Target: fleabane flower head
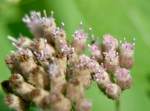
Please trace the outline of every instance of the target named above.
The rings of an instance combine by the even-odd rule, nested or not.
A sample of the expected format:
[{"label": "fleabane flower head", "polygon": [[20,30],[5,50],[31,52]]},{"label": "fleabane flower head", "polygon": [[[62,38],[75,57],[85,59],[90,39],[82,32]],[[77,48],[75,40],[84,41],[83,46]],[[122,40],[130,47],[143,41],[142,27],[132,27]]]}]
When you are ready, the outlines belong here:
[{"label": "fleabane flower head", "polygon": [[114,50],[118,48],[118,40],[112,36],[108,34],[107,34],[103,36],[103,46],[105,50],[106,51],[110,50]]}]

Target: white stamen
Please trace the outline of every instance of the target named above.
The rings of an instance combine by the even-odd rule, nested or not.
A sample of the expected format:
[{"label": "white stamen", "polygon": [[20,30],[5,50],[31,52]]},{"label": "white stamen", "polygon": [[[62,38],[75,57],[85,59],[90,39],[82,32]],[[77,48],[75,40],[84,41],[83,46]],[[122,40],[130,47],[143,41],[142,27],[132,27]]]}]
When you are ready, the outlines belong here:
[{"label": "white stamen", "polygon": [[51,11],[51,15],[53,18],[54,14],[54,11]]},{"label": "white stamen", "polygon": [[65,23],[64,25],[64,22],[61,22],[61,24],[64,28]]},{"label": "white stamen", "polygon": [[13,38],[15,37],[9,36],[8,35],[8,39],[13,42],[16,43],[18,42],[17,39]]},{"label": "white stamen", "polygon": [[93,28],[89,27],[89,31],[93,30],[91,29]]},{"label": "white stamen", "polygon": [[84,22],[80,21],[80,25],[83,25],[83,23]]},{"label": "white stamen", "polygon": [[43,13],[45,17],[47,17],[47,13],[46,10],[43,10]]}]

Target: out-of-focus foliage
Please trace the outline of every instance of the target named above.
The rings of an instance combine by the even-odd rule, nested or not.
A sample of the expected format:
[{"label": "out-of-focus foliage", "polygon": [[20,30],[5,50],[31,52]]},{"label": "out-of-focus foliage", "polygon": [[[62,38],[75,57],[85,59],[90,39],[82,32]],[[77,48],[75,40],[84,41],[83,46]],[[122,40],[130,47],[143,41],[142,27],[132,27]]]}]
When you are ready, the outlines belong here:
[{"label": "out-of-focus foliage", "polygon": [[[32,10],[38,10],[42,11],[43,9],[47,10],[48,15],[52,9],[56,18],[57,23],[59,24],[63,21],[65,24],[65,28],[68,34],[68,39],[71,39],[71,36],[76,27],[78,26],[80,21],[82,20],[85,28],[92,27],[93,29],[92,33],[101,38],[104,33],[110,33],[115,36],[122,40],[125,36],[127,40],[132,41],[135,36],[136,40],[135,63],[132,74],[134,80],[133,87],[129,90],[124,93],[121,98],[121,111],[142,111],[142,110],[146,111],[150,110],[150,36],[150,0],[0,0],[0,82],[5,79],[8,78],[9,72],[4,62],[4,58],[9,52],[12,48],[10,43],[7,39],[7,35],[18,36],[20,33],[32,37],[26,27],[21,20],[23,16],[27,13]],[[93,111],[114,111],[115,107],[114,102],[106,98],[101,92],[96,89],[98,88],[93,87],[87,91],[87,97],[89,97],[93,103]],[[0,88],[0,111],[10,111],[3,102],[3,98],[4,94]]]}]

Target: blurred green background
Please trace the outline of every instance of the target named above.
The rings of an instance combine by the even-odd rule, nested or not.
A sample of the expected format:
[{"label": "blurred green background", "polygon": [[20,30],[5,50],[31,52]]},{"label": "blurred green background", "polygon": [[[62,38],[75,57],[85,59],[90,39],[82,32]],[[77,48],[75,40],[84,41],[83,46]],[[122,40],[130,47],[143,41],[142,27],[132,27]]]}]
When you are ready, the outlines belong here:
[{"label": "blurred green background", "polygon": [[[7,38],[8,34],[17,37],[20,33],[32,37],[31,34],[25,25],[21,21],[23,16],[27,13],[32,10],[43,11],[41,10],[46,9],[48,14],[50,14],[50,11],[53,10],[56,21],[59,25],[63,21],[65,24],[65,28],[68,34],[68,39],[72,37],[72,34],[79,24],[82,19],[85,28],[92,27],[93,29],[92,33],[101,38],[104,33],[109,33],[115,36],[119,39],[123,40],[125,36],[127,40],[132,41],[134,37],[136,40],[135,61],[135,65],[132,70],[132,74],[134,82],[133,81],[133,86],[131,89],[124,92],[121,97],[121,111],[150,111],[150,0],[0,0],[0,82],[5,79],[9,77],[10,73],[5,64],[4,59],[11,49],[13,49],[10,43]],[[113,101],[109,99],[105,96],[97,89],[96,85],[92,85],[94,86],[87,91],[87,96],[93,103],[93,111],[115,111],[115,105]],[[0,87],[0,111],[10,111],[4,103],[3,100],[4,94]]]}]

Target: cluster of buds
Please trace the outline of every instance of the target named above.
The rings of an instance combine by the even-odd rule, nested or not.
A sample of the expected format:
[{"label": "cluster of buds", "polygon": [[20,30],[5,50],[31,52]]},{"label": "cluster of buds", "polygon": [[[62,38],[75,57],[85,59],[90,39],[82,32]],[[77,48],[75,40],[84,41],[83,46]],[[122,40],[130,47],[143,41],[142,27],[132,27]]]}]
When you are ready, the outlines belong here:
[{"label": "cluster of buds", "polygon": [[73,35],[73,40],[71,44],[68,43],[66,39],[66,34],[62,26],[58,27],[55,22],[52,14],[49,18],[44,11],[44,18],[40,12],[34,12],[34,11],[27,15],[23,19],[23,21],[27,26],[33,34],[34,39],[32,40],[22,35],[18,39],[8,36],[12,43],[15,47],[16,51],[12,51],[6,58],[6,63],[11,72],[11,75],[9,79],[2,82],[2,87],[6,94],[5,101],[8,106],[13,109],[17,111],[27,111],[30,106],[33,105],[44,111],[46,110],[55,111],[92,111],[92,103],[86,98],[85,94],[85,90],[91,86],[92,81],[96,81],[99,88],[109,97],[116,100],[118,99],[121,92],[126,89],[130,87],[132,82],[129,70],[133,64],[133,57],[134,45],[126,42],[122,44],[119,44],[117,39],[116,39],[110,35],[105,35],[102,45],[97,44],[96,42],[92,42],[92,44],[88,45],[91,52],[91,57],[84,55],[83,53],[86,47],[86,43],[88,35],[80,26]]},{"label": "cluster of buds", "polygon": [[[103,36],[103,40],[102,44],[98,45],[96,42],[89,45],[89,46],[91,50],[91,54],[92,62],[90,62],[91,60],[87,63],[89,64],[91,69],[94,74],[94,79],[97,83],[98,87],[110,98],[113,99],[118,100],[122,91],[131,87],[132,83],[132,78],[130,74],[130,69],[132,68],[134,59],[133,55],[134,53],[134,43],[129,43],[125,41],[124,43],[119,43],[117,39],[112,36],[108,34],[107,34]],[[93,63],[93,59],[94,61],[96,63]]]}]

